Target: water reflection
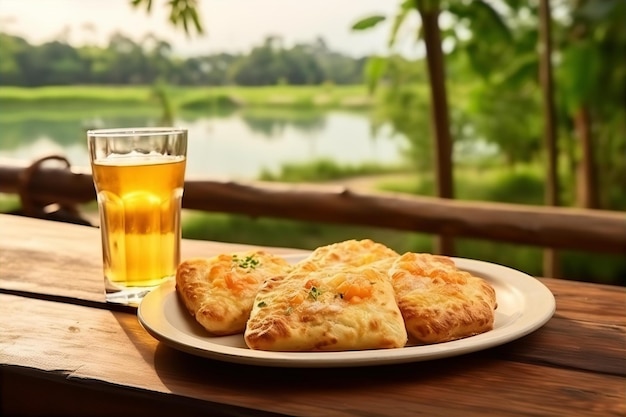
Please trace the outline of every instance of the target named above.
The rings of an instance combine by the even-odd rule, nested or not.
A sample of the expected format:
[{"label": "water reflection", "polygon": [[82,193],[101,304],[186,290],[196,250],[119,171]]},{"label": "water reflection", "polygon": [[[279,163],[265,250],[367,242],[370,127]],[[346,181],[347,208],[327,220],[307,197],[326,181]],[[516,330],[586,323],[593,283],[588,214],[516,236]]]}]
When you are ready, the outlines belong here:
[{"label": "water reflection", "polygon": [[263,134],[269,139],[274,139],[284,134],[285,129],[289,127],[299,131],[302,133],[307,133],[311,136],[322,133],[325,128],[325,112],[301,110],[299,111],[275,109],[249,109],[241,111],[241,116],[243,120],[253,132]]},{"label": "water reflection", "polygon": [[[247,109],[216,114],[184,113],[175,121],[178,126],[189,129],[188,175],[237,179],[255,179],[264,170],[277,173],[285,163],[304,163],[323,158],[346,164],[356,165],[367,162],[394,163],[399,161],[402,141],[390,136],[389,131],[381,130],[372,131],[369,119],[365,113],[305,111],[282,109]],[[85,131],[90,128],[113,127],[152,126],[159,124],[158,118],[151,115],[128,115],[121,111],[115,114],[75,114],[32,110],[27,112],[3,113],[0,117],[0,157],[33,160],[44,155],[55,154],[65,155],[75,165],[88,166]]]}]

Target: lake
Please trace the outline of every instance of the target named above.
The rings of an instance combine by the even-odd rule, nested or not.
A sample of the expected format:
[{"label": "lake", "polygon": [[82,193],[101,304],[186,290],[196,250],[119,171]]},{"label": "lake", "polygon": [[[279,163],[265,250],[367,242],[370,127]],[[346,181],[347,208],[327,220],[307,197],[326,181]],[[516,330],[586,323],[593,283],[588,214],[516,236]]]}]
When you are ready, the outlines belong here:
[{"label": "lake", "polygon": [[[383,165],[397,164],[402,161],[401,148],[407,144],[402,136],[393,134],[388,125],[373,131],[370,119],[366,112],[288,110],[257,109],[253,110],[240,110],[226,114],[184,115],[175,120],[175,126],[189,129],[187,176],[209,178],[255,180],[264,169],[276,174],[285,163],[305,163],[320,159],[329,159],[343,165],[357,166],[361,164],[374,162]],[[159,125],[157,119],[148,115],[130,115],[124,110],[112,113],[110,109],[100,114],[97,109],[90,112],[88,117],[83,111],[78,115],[57,110],[34,108],[13,113],[5,111],[0,117],[0,158],[20,159],[30,161],[42,156],[52,154],[65,155],[74,166],[88,166],[85,131],[90,128],[99,127],[104,128]]]}]

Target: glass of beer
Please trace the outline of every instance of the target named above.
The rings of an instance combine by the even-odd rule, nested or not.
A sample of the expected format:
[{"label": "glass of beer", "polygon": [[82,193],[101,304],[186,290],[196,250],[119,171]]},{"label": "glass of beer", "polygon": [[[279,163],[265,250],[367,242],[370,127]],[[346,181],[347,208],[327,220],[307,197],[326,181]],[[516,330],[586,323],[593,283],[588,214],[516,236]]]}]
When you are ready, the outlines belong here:
[{"label": "glass of beer", "polygon": [[123,129],[100,129],[87,131],[90,160],[99,209],[106,298],[107,302],[136,306],[148,292],[173,276],[180,261],[181,210],[186,162],[187,134],[186,129],[170,128],[127,128]]}]

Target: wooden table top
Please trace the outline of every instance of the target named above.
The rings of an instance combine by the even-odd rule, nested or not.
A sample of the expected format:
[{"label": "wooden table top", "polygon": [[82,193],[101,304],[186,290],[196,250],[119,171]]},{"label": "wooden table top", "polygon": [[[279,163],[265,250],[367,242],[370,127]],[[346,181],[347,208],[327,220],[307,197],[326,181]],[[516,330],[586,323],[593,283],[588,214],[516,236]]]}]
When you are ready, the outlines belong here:
[{"label": "wooden table top", "polygon": [[[572,415],[597,416],[626,415],[626,289],[622,287],[540,278],[556,297],[556,313],[542,328],[513,342],[478,352],[450,358],[396,365],[346,368],[277,368],[235,364],[198,357],[166,346],[148,334],[138,322],[135,309],[115,307],[104,302],[99,231],[93,228],[0,214],[0,415],[137,415],[156,416],[163,415],[418,416],[553,416]],[[182,258],[246,249],[247,245],[183,240]],[[266,248],[278,254],[301,253],[295,248]]]}]

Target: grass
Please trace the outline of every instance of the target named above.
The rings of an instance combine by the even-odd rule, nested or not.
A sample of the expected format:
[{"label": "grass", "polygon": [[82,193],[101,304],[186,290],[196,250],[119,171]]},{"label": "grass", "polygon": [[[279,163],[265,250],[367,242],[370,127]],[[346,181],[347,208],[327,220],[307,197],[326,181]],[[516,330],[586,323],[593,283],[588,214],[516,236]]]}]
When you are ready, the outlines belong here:
[{"label": "grass", "polygon": [[[492,167],[488,169],[477,168],[472,166],[457,166],[454,173],[455,183],[455,195],[457,199],[466,200],[501,202],[517,204],[542,205],[543,201],[544,185],[543,174],[537,165],[530,164],[528,165],[521,165],[514,168],[498,167]],[[403,180],[396,179],[392,182],[378,184],[381,190],[419,195],[435,196],[434,179],[432,175],[416,175]]]},{"label": "grass", "polygon": [[30,123],[34,119],[41,121],[59,122],[68,121],[74,122],[80,125],[82,120],[89,119],[96,117],[101,118],[115,118],[120,116],[120,107],[123,106],[127,108],[126,115],[136,117],[153,117],[161,113],[161,109],[149,103],[134,104],[117,104],[106,107],[103,107],[97,104],[84,104],[78,107],[73,104],[65,106],[51,102],[43,105],[37,104],[34,112],[33,107],[22,104],[18,105],[2,105],[0,100],[0,124],[13,124]]},{"label": "grass", "polygon": [[406,168],[401,166],[389,166],[373,163],[367,163],[356,166],[352,165],[340,165],[333,161],[328,159],[322,159],[302,164],[283,164],[280,172],[276,174],[264,169],[260,176],[260,180],[265,181],[277,181],[297,183],[298,182],[312,182],[329,181],[360,176],[368,176],[395,173],[401,173],[406,172]]},{"label": "grass", "polygon": [[[219,106],[249,107],[332,108],[359,108],[368,107],[374,102],[368,95],[365,86],[346,86],[324,85],[322,86],[275,86],[253,87],[224,86],[206,87],[166,87],[167,94],[174,107],[183,110],[202,110]],[[81,107],[87,105],[109,106],[130,105],[158,105],[153,96],[154,87],[148,86],[48,86],[36,88],[4,87],[0,88],[0,105],[15,108],[31,106],[35,103],[40,107],[45,105]]]},{"label": "grass", "polygon": [[96,106],[101,107],[150,103],[150,87],[119,87],[53,86],[34,88],[27,88],[3,86],[0,90],[0,103],[4,108],[17,109],[31,107],[35,105],[39,108],[50,106],[57,108],[69,107],[74,108],[80,108],[84,106]]},{"label": "grass", "polygon": [[[339,225],[333,225],[311,222],[305,222],[271,218],[250,218],[246,216],[215,213],[191,212],[186,215],[183,225],[183,237],[192,239],[213,240],[229,242],[244,242],[250,244],[301,248],[306,249],[313,249],[322,245],[349,239],[371,238],[384,243],[398,251],[405,251],[415,246],[415,241],[418,235],[414,233],[388,230],[379,228]],[[428,236],[423,236],[422,248],[430,248]]]}]

